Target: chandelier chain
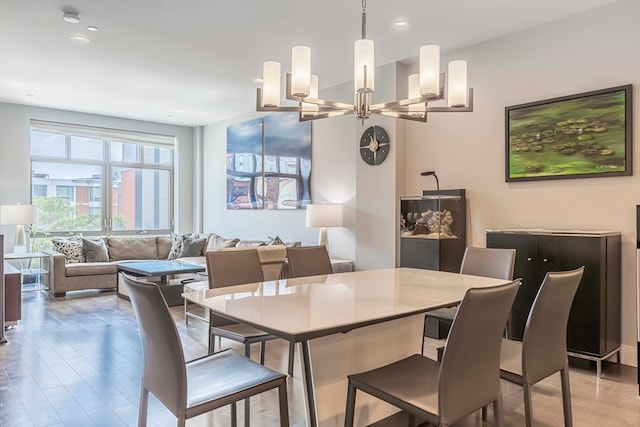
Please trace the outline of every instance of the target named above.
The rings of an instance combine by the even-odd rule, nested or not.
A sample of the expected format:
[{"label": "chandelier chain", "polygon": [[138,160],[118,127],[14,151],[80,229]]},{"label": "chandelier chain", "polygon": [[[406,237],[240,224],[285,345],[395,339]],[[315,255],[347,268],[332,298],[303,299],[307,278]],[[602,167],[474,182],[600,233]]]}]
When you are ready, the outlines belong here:
[{"label": "chandelier chain", "polygon": [[366,0],[362,0],[362,22],[361,35],[361,39],[366,39]]}]

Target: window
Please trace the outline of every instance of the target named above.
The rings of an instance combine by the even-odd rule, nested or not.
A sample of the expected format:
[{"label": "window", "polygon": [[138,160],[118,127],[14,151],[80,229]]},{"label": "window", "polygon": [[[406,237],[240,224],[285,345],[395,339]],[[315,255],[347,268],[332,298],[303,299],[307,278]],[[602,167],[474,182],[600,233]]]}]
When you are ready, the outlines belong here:
[{"label": "window", "polygon": [[37,121],[31,121],[31,149],[32,201],[38,206],[39,222],[35,229],[52,234],[61,234],[71,232],[82,232],[86,234],[128,234],[139,232],[168,233],[172,230],[174,137],[155,135]]},{"label": "window", "polygon": [[33,197],[46,197],[47,195],[47,185],[43,185],[35,184],[33,186]]}]

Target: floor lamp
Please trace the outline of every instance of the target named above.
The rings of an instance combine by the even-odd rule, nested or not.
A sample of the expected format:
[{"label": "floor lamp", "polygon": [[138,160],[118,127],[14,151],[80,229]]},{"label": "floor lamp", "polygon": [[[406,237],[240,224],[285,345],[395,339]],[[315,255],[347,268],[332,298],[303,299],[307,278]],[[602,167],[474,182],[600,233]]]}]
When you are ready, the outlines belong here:
[{"label": "floor lamp", "polygon": [[25,228],[25,224],[33,224],[37,222],[37,210],[35,205],[24,205],[19,204],[15,205],[4,205],[0,206],[0,225],[16,225],[16,230],[15,243],[13,252],[17,254],[22,254],[28,252],[27,248]]},{"label": "floor lamp", "polygon": [[328,232],[327,228],[332,227],[343,227],[343,209],[342,205],[336,204],[309,204],[306,208],[306,226],[320,228],[318,245],[325,245],[329,254],[329,249]]}]

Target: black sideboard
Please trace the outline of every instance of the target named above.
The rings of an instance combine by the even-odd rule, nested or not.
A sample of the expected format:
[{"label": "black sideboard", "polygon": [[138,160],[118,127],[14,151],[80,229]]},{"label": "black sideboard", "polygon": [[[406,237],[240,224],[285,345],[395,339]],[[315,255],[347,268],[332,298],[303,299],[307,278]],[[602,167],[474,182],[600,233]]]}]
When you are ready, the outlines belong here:
[{"label": "black sideboard", "polygon": [[550,271],[563,271],[585,266],[583,278],[575,296],[569,318],[567,333],[567,346],[570,354],[596,361],[599,375],[601,361],[617,353],[618,359],[621,340],[621,234],[617,232],[581,232],[506,230],[487,230],[487,247],[500,248],[516,248],[516,256],[514,277],[522,278],[522,283],[513,305],[510,336],[521,341],[530,308],[546,273]]}]

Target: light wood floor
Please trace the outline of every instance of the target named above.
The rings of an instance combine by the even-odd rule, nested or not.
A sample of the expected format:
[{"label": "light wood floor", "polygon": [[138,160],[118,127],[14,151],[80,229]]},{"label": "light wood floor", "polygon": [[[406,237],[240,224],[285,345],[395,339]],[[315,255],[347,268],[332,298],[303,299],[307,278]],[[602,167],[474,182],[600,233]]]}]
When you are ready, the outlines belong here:
[{"label": "light wood floor", "polygon": [[[102,293],[86,292],[60,299],[49,299],[43,292],[23,292],[23,318],[16,327],[5,332],[10,344],[0,346],[0,425],[16,427],[41,426],[137,426],[137,408],[141,363],[141,348],[134,316],[129,302],[116,297],[113,292]],[[575,427],[640,426],[640,403],[635,368],[605,363],[603,379],[595,379],[595,370],[572,368],[571,381],[574,422]],[[533,398],[535,426],[562,426],[562,406],[558,374],[534,387]],[[193,319],[185,329],[182,307],[175,307],[171,310],[178,326],[187,359],[206,354],[207,337],[205,323]],[[278,426],[276,392],[269,392],[252,400],[252,426]],[[503,381],[506,426],[524,426],[521,387]],[[296,358],[295,375],[288,380],[291,425],[304,425],[304,404],[299,362]],[[286,373],[287,342],[271,341],[267,344],[266,365]],[[228,407],[187,421],[188,426],[229,426]],[[175,426],[175,418],[154,398],[150,402],[149,426]],[[468,417],[458,425],[466,427],[493,425],[489,415],[489,423],[482,423],[479,412]],[[223,345],[243,351],[236,343],[223,341]],[[433,355],[433,347],[425,349]],[[243,413],[239,407],[240,422]]]}]

